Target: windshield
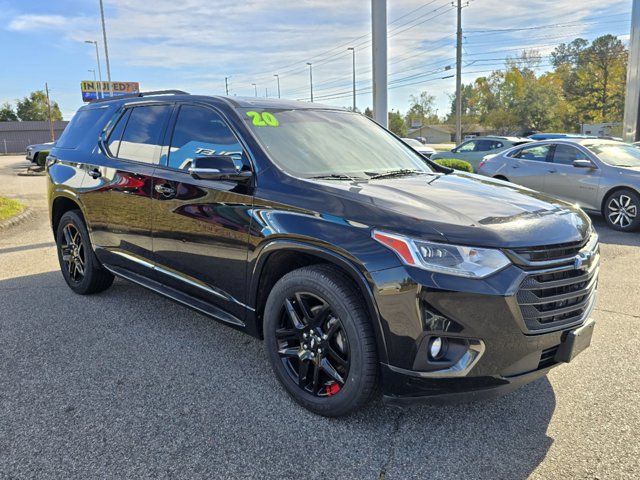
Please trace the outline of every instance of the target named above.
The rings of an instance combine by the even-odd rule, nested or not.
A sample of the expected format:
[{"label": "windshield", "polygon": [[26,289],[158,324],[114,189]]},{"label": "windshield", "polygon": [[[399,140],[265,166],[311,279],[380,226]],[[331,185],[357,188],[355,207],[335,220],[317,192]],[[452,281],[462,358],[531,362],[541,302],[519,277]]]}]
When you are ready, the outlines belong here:
[{"label": "windshield", "polygon": [[640,149],[631,145],[620,143],[593,143],[583,145],[594,153],[605,163],[613,166],[628,167],[640,167]]},{"label": "windshield", "polygon": [[362,115],[345,111],[289,109],[271,109],[267,110],[242,108],[240,112],[249,127],[255,134],[274,162],[284,170],[296,176],[305,178],[320,177],[330,177],[335,179],[370,178],[395,172],[403,174],[432,172],[418,153],[405,145],[390,133]]}]

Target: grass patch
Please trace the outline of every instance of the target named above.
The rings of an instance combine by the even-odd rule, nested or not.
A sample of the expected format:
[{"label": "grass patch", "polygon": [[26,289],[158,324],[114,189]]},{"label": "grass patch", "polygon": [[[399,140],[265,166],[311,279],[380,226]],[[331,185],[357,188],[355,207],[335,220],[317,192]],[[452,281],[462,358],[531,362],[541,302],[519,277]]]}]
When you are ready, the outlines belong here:
[{"label": "grass patch", "polygon": [[0,221],[8,219],[19,214],[23,211],[25,207],[19,202],[15,200],[9,199],[4,197],[0,197]]}]

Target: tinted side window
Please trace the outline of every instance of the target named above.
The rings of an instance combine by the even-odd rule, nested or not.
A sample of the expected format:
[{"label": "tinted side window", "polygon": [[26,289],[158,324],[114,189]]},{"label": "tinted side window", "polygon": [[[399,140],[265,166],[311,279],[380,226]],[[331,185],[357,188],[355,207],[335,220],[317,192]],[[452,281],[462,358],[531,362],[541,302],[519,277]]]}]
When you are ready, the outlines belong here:
[{"label": "tinted side window", "polygon": [[474,151],[477,142],[475,141],[471,141],[461,145],[457,150],[457,152],[469,152]]},{"label": "tinted side window", "polygon": [[478,140],[476,146],[475,151],[488,151],[493,150],[502,146],[501,142],[497,142],[492,140]]},{"label": "tinted side window", "polygon": [[560,145],[556,145],[553,157],[553,162],[557,164],[572,165],[574,160],[587,159],[586,155],[577,149],[571,146],[567,145]]},{"label": "tinted side window", "polygon": [[[56,147],[67,149],[75,149],[80,145],[81,141],[90,137],[95,140],[99,132],[107,121],[108,114],[113,111],[108,108],[95,108],[80,110],[76,113],[65,129],[63,133],[56,143]],[[95,131],[95,135],[91,134]]]},{"label": "tinted side window", "polygon": [[160,140],[171,105],[151,105],[149,106],[141,106],[133,108],[128,121],[119,146],[118,157],[147,163],[157,163],[161,149]]},{"label": "tinted side window", "polygon": [[513,157],[522,159],[524,160],[539,161],[543,162],[546,161],[550,146],[548,145],[540,145],[536,146],[526,147],[512,154]]},{"label": "tinted side window", "polygon": [[223,155],[232,155],[240,161],[243,150],[241,145],[231,130],[217,113],[207,108],[189,105],[185,105],[180,108],[170,146],[168,166],[177,169],[187,169],[194,158],[200,156]]},{"label": "tinted side window", "polygon": [[112,156],[117,157],[120,144],[123,132],[128,120],[129,116],[131,112],[131,109],[127,109],[120,117],[116,124],[111,131],[111,132],[107,141],[107,148]]}]

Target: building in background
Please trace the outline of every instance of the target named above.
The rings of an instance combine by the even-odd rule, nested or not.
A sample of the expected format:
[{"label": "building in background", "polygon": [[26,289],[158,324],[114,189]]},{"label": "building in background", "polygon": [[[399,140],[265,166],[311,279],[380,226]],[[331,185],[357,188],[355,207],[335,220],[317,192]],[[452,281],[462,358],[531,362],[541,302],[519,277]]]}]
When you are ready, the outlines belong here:
[{"label": "building in background", "polygon": [[[0,122],[0,154],[21,153],[25,152],[27,146],[31,144],[51,142],[51,133],[48,121],[11,121],[9,122]],[[53,124],[55,139],[59,138],[69,121],[54,121]]]},{"label": "building in background", "polygon": [[[422,137],[426,139],[426,143],[430,144],[451,143],[455,141],[455,126],[444,124],[438,124],[436,125],[426,125],[419,127],[409,129],[408,136],[410,138],[415,138]],[[471,125],[469,126],[463,126],[463,138],[487,135],[493,133],[491,130],[479,125]]]}]

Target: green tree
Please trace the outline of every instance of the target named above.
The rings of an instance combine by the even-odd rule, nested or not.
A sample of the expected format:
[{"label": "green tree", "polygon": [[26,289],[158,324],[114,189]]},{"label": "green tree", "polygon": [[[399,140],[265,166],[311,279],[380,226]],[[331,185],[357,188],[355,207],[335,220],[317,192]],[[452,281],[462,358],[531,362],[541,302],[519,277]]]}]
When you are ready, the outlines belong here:
[{"label": "green tree", "polygon": [[390,131],[397,135],[401,137],[407,137],[407,126],[400,112],[394,112],[392,111],[388,113],[388,127]]},{"label": "green tree", "polygon": [[18,118],[12,106],[7,102],[5,102],[0,108],[0,121],[16,121],[19,119]]},{"label": "green tree", "polygon": [[[17,101],[17,107],[16,111],[17,115],[21,121],[38,121],[49,120],[46,95],[43,91],[39,90],[31,93],[29,96]],[[52,120],[62,120],[62,115],[57,103],[51,100],[51,116]]]},{"label": "green tree", "polygon": [[440,123],[435,111],[435,96],[429,94],[425,90],[417,96],[411,94],[409,102],[410,107],[405,116],[405,120],[409,128],[414,121],[419,121],[423,125]]},{"label": "green tree", "polygon": [[367,107],[366,107],[364,111],[364,115],[370,118],[373,118],[373,112],[371,108]]}]

